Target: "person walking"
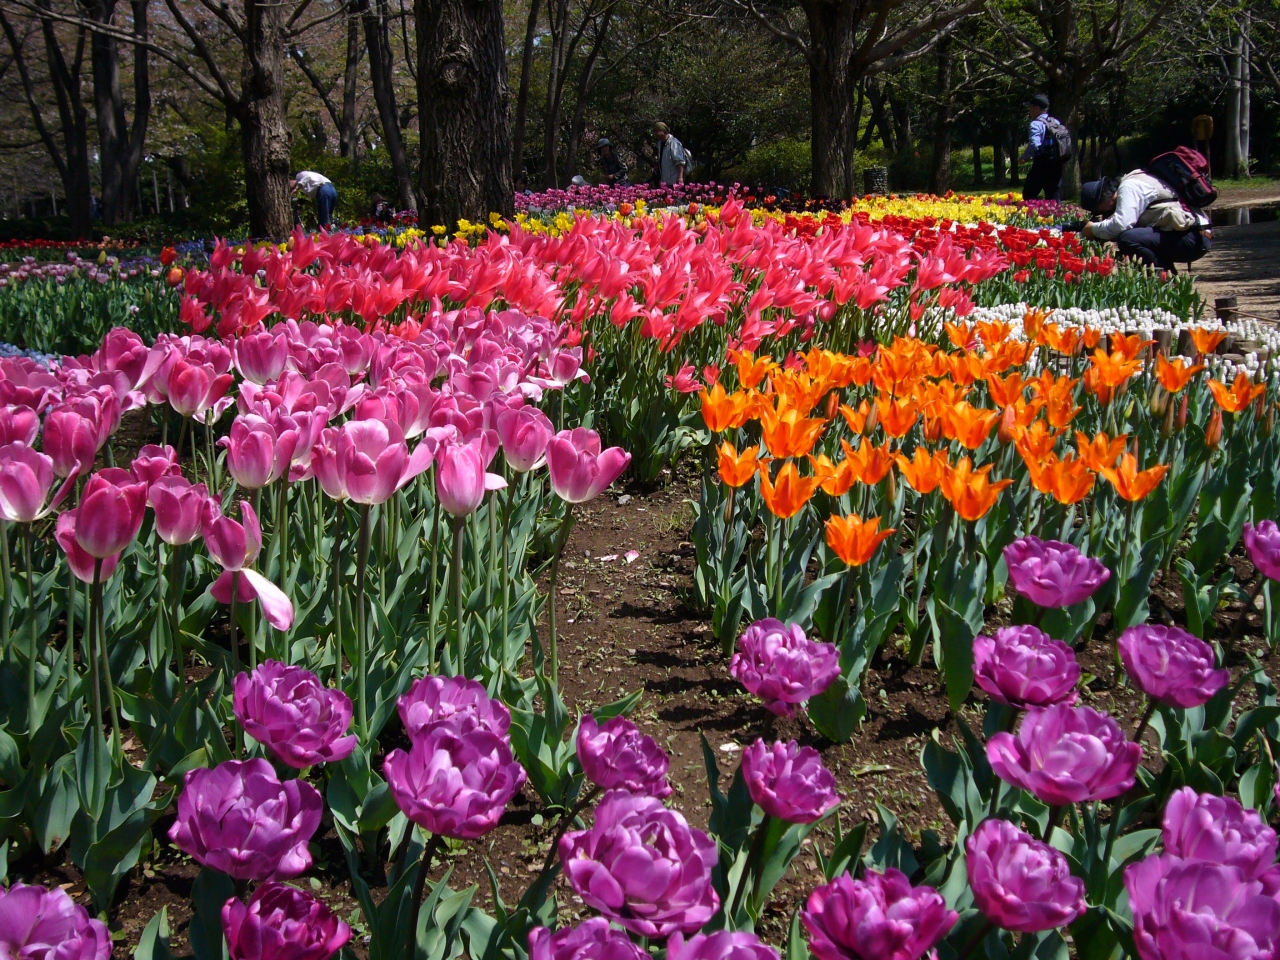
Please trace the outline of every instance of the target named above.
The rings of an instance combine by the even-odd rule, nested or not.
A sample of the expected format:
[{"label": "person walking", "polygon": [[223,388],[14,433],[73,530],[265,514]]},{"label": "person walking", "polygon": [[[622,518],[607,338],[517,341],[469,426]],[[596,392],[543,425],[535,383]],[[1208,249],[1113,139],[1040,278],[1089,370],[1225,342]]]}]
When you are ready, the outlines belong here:
[{"label": "person walking", "polygon": [[1050,126],[1061,127],[1060,123],[1049,115],[1049,98],[1042,94],[1037,94],[1026,102],[1030,122],[1029,126],[1028,143],[1022,154],[1022,159],[1031,161],[1031,168],[1024,180],[1023,193],[1024,200],[1035,199],[1043,194],[1044,199],[1060,200],[1063,163],[1059,142]]},{"label": "person walking", "polygon": [[291,182],[291,189],[295,194],[299,192],[315,204],[317,219],[320,229],[326,230],[330,227],[333,210],[338,198],[336,188],[330,179],[317,172],[304,170],[295,175]]},{"label": "person walking", "polygon": [[654,124],[652,130],[659,142],[657,170],[659,185],[684,184],[688,157],[682,143],[672,135],[664,122],[659,121]]},{"label": "person walking", "polygon": [[628,167],[617,154],[609,138],[601,138],[597,144],[596,149],[600,166],[603,174],[602,183],[610,185],[624,185],[628,183]]},{"label": "person walking", "polygon": [[1200,209],[1188,206],[1167,183],[1140,168],[1120,178],[1090,181],[1082,186],[1080,204],[1091,213],[1106,218],[1084,224],[1081,234],[1090,239],[1116,242],[1119,257],[1135,259],[1145,264],[1176,273],[1176,263],[1190,263],[1198,260],[1213,248],[1209,217]]}]

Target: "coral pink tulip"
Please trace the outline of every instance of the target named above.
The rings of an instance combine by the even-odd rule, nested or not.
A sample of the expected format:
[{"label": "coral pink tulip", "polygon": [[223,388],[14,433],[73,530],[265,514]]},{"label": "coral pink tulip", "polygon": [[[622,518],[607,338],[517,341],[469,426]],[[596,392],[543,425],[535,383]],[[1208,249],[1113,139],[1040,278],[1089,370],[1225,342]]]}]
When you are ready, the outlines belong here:
[{"label": "coral pink tulip", "polygon": [[180,476],[170,475],[159,478],[149,487],[147,497],[154,513],[156,531],[161,540],[170,545],[179,545],[191,542],[201,533],[205,502],[209,500],[209,494],[204,484],[193,485]]},{"label": "coral pink tulip", "polygon": [[468,443],[448,443],[442,446],[437,453],[436,490],[441,505],[451,516],[460,517],[468,515],[479,507],[486,491],[505,488],[507,482],[498,475],[486,472],[485,466],[486,462],[482,441],[474,440]]},{"label": "coral pink tulip", "polygon": [[549,443],[547,456],[552,487],[557,496],[570,503],[579,503],[591,500],[617,479],[628,467],[632,456],[617,446],[602,451],[599,436],[595,431],[584,428],[560,431]]},{"label": "coral pink tulip", "polygon": [[315,474],[325,492],[335,499],[348,499],[361,504],[378,504],[386,502],[398,490],[425,470],[431,464],[431,448],[422,443],[410,454],[399,424],[386,420],[359,420],[346,422],[342,427],[326,429],[313,455]]},{"label": "coral pink tulip", "polygon": [[71,478],[62,484],[53,501],[46,506],[54,481],[54,470],[51,458],[22,443],[11,443],[0,448],[0,517],[9,522],[30,523],[45,516],[59,505],[70,490]]}]

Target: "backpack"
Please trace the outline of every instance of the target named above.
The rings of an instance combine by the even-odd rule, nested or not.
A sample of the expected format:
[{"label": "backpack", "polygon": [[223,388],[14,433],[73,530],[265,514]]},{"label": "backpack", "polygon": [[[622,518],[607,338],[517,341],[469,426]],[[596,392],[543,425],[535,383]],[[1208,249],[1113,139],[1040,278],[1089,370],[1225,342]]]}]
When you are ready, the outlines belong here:
[{"label": "backpack", "polygon": [[1069,159],[1073,153],[1073,141],[1069,130],[1061,122],[1047,114],[1043,114],[1038,118],[1045,126],[1048,137],[1043,146],[1051,148],[1046,151],[1045,156],[1061,160]]},{"label": "backpack", "polygon": [[1166,184],[1184,204],[1192,208],[1203,208],[1215,202],[1218,196],[1211,179],[1209,163],[1199,151],[1185,147],[1179,147],[1174,150],[1157,156],[1144,168],[1145,172]]}]

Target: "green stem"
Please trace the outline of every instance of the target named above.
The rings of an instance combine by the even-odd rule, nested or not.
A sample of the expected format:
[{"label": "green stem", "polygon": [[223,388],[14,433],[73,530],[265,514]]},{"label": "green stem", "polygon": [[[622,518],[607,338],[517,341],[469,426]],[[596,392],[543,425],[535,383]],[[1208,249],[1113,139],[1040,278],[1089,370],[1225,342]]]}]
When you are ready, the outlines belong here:
[{"label": "green stem", "polygon": [[762,866],[761,862],[768,831],[772,820],[771,815],[765,814],[757,828],[752,841],[752,845],[736,891],[732,908],[726,915],[726,922],[733,924],[742,905],[749,878],[753,891],[753,899],[756,892],[754,888],[758,883]]},{"label": "green stem", "polygon": [[567,816],[563,817],[558,825],[557,832],[553,838],[542,869],[543,874],[550,869],[558,854],[559,841],[589,804],[600,794],[602,788],[594,786],[582,796],[572,809]]},{"label": "green stem", "polygon": [[12,582],[10,572],[11,566],[9,542],[9,522],[0,520],[0,581],[3,587],[3,602],[0,606],[0,639],[3,643],[4,653],[8,653],[11,641],[10,630],[10,614],[12,599]]},{"label": "green stem", "polygon": [[560,534],[550,569],[549,584],[550,595],[548,599],[550,679],[553,685],[558,684],[558,640],[556,610],[558,574],[561,558],[574,522],[573,504],[566,504],[566,512],[561,527]]},{"label": "green stem", "polygon": [[508,639],[509,631],[510,597],[510,535],[513,494],[509,488],[504,498],[503,515],[503,527],[501,545],[501,557],[500,578],[502,601],[502,634],[504,650]]},{"label": "green stem", "polygon": [[1132,740],[1140,745],[1142,736],[1157,706],[1157,700],[1151,699],[1148,704],[1133,735]]},{"label": "green stem", "polygon": [[96,558],[91,591],[88,629],[85,638],[87,650],[86,658],[90,669],[91,705],[94,722],[94,738],[101,739],[103,731],[103,717],[101,691],[101,682],[99,674],[99,661],[96,648],[98,644],[98,630],[97,626],[102,603],[102,587],[101,578],[102,560]]},{"label": "green stem", "polygon": [[993,927],[993,922],[984,918],[983,923],[963,949],[959,955],[958,960],[966,960],[983,941]]},{"label": "green stem", "polygon": [[335,673],[340,681],[341,676],[343,652],[342,633],[342,592],[341,588],[342,566],[342,543],[344,512],[343,502],[338,501],[335,522],[335,540],[333,562],[333,589],[334,619],[333,627],[336,646],[335,661]]},{"label": "green stem", "polygon": [[465,676],[465,663],[467,652],[467,639],[462,581],[463,552],[466,520],[466,516],[455,516],[452,520],[453,541],[450,568],[450,592],[455,622],[454,646],[451,666],[455,675]]},{"label": "green stem", "polygon": [[185,681],[185,652],[183,646],[181,619],[181,603],[185,589],[185,561],[182,545],[171,546],[170,571],[171,576],[169,604],[172,635],[172,653],[175,665],[179,692]]},{"label": "green stem", "polygon": [[356,652],[356,688],[357,722],[362,740],[367,743],[369,734],[367,696],[367,615],[365,598],[367,562],[370,538],[370,506],[362,503],[360,513],[356,565],[357,623]]},{"label": "green stem", "polygon": [[[240,671],[240,661],[238,649],[237,626],[237,605],[238,597],[239,571],[232,571],[231,576],[229,613],[230,627],[230,645],[231,675],[230,680],[233,684]],[[244,748],[243,727],[237,723],[235,727],[236,755],[238,759],[243,758]]]},{"label": "green stem", "polygon": [[[425,892],[425,886],[433,860],[444,844],[444,836],[433,834],[424,849],[419,866],[419,870],[413,889],[408,937],[404,956],[412,960],[416,954],[416,937],[421,907]],[[416,829],[411,825],[408,830]]]},{"label": "green stem", "polygon": [[428,593],[427,599],[428,609],[428,640],[430,647],[428,662],[428,672],[434,672],[436,668],[436,659],[438,644],[438,606],[437,602],[438,592],[437,581],[438,577],[440,530],[440,503],[438,497],[434,497],[432,531],[428,581],[427,585]]},{"label": "green stem", "polygon": [[1051,806],[1049,818],[1042,838],[1043,842],[1049,843],[1051,839],[1053,831],[1061,819],[1063,813],[1066,809],[1066,806]]},{"label": "green stem", "polygon": [[32,537],[31,524],[27,523],[23,525],[23,550],[26,579],[29,645],[26,678],[29,718],[29,732],[35,733],[30,728],[30,724],[35,721],[34,712],[36,689],[36,671],[38,639],[36,627],[35,592],[31,544]]}]

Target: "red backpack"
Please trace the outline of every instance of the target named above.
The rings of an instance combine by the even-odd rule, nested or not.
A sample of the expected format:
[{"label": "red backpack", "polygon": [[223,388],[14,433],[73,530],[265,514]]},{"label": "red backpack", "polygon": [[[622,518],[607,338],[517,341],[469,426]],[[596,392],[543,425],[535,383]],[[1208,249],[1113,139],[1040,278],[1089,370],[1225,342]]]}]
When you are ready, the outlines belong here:
[{"label": "red backpack", "polygon": [[1198,208],[1207,207],[1216,201],[1217,193],[1211,180],[1209,163],[1201,153],[1193,149],[1179,146],[1175,150],[1157,156],[1144,168],[1145,172],[1165,183],[1187,207]]}]

